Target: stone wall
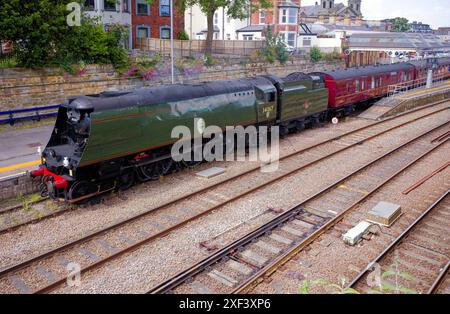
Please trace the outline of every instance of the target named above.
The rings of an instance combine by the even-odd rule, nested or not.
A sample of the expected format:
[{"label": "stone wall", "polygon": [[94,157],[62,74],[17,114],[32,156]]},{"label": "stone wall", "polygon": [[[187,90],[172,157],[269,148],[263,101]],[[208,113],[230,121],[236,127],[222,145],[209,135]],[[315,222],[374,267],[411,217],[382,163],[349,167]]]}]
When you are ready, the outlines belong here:
[{"label": "stone wall", "polygon": [[39,191],[40,182],[39,178],[31,179],[28,175],[22,174],[9,177],[0,179],[0,201],[6,199],[12,198],[21,195],[25,195],[35,193]]},{"label": "stone wall", "polygon": [[[81,95],[93,94],[105,91],[127,89],[144,86],[149,86],[170,83],[170,77],[149,81],[144,81],[134,78],[118,77],[111,66],[88,66],[84,74],[72,76],[67,74],[62,74],[60,69],[27,70],[29,69],[0,69],[0,110],[27,108],[35,106],[57,104],[62,102],[69,97]],[[216,66],[205,69],[202,73],[192,76],[176,75],[176,81],[180,83],[189,83],[246,77],[258,75],[269,74],[284,76],[294,71],[309,72],[335,69],[344,67],[344,63],[340,61],[332,62],[321,62],[313,64],[306,60],[296,60],[284,65],[276,64],[252,63],[229,66]]]}]

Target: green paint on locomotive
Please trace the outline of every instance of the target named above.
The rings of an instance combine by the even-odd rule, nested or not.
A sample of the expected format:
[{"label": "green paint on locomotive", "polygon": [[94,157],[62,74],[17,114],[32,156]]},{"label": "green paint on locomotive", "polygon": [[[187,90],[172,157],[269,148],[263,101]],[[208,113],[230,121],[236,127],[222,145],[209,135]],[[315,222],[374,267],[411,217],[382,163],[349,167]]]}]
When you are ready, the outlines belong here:
[{"label": "green paint on locomotive", "polygon": [[[149,102],[145,104],[145,97],[136,96],[136,106],[111,109],[91,112],[91,126],[89,139],[78,166],[81,167],[103,161],[126,156],[173,144],[178,138],[171,138],[172,130],[177,126],[185,126],[190,129],[191,134],[195,134],[194,118],[202,118],[207,126],[218,126],[224,130],[227,126],[268,125],[275,124],[277,116],[277,90],[272,84],[260,84],[244,91],[156,104]],[[287,84],[281,100],[281,122],[301,117],[305,117],[326,110],[328,94],[324,88],[313,89],[312,81],[296,82],[298,83]]]},{"label": "green paint on locomotive", "polygon": [[172,130],[177,126],[187,126],[194,135],[194,118],[202,118],[206,123],[206,127],[213,125],[223,129],[227,126],[246,125],[253,125],[259,123],[266,123],[270,118],[275,119],[274,115],[268,119],[266,115],[257,115],[257,111],[262,111],[268,104],[257,101],[253,89],[244,92],[225,94],[154,105],[141,105],[137,107],[116,109],[102,112],[92,112],[91,117],[91,134],[79,165],[83,166],[110,159],[169,145],[178,140],[171,138]]},{"label": "green paint on locomotive", "polygon": [[285,83],[284,85],[280,119],[283,122],[292,120],[305,118],[312,115],[324,112],[327,110],[328,104],[328,90],[321,84],[316,83],[311,80],[303,80],[299,81]]}]

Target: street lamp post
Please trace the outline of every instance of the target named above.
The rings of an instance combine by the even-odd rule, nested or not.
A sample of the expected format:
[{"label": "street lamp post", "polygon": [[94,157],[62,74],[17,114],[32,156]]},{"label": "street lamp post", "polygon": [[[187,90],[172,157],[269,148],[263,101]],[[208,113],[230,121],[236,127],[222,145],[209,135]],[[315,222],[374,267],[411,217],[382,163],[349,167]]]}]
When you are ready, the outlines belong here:
[{"label": "street lamp post", "polygon": [[170,16],[170,21],[171,25],[170,29],[171,35],[170,33],[171,41],[171,81],[173,85],[174,83],[174,21],[173,12],[174,14],[173,5],[173,0],[170,0],[170,11],[171,9]]}]

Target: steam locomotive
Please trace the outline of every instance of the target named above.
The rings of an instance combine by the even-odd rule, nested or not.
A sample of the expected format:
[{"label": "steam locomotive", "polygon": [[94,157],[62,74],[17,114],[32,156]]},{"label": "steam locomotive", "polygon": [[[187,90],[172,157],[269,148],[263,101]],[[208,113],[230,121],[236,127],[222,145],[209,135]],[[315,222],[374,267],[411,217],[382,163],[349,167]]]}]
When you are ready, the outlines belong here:
[{"label": "steam locomotive", "polygon": [[[423,74],[423,64],[398,63],[394,64],[306,74],[298,71],[283,78],[271,75],[196,84],[182,84],[144,88],[121,92],[108,92],[68,99],[59,109],[53,132],[47,145],[41,154],[42,164],[29,174],[33,177],[40,177],[42,182],[42,193],[71,202],[78,202],[99,194],[118,189],[123,190],[129,188],[137,181],[155,180],[181,166],[194,166],[196,162],[190,161],[174,162],[171,156],[171,148],[177,139],[170,137],[174,126],[183,125],[195,133],[193,121],[199,118],[208,126],[215,125],[224,130],[228,126],[279,126],[282,135],[322,121],[332,116],[349,114],[358,105],[384,96],[388,90],[388,86],[417,79]],[[449,75],[450,57],[439,61],[438,75]]]}]

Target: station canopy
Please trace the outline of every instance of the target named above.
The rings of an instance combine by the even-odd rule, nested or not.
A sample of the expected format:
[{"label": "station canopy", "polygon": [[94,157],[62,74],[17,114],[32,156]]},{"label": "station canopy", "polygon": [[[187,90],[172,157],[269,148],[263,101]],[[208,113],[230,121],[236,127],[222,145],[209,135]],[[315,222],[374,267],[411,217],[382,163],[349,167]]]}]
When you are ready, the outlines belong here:
[{"label": "station canopy", "polygon": [[434,34],[414,33],[377,32],[372,33],[356,33],[349,36],[348,43],[350,50],[385,50],[400,49],[420,51],[450,51],[450,43],[442,40]]}]

